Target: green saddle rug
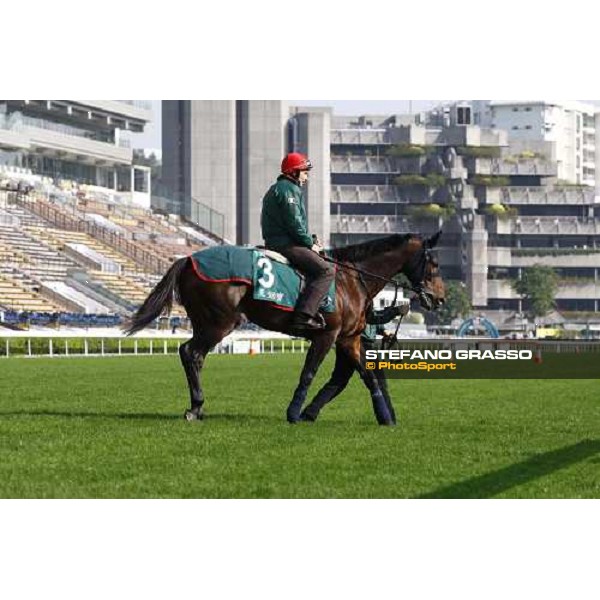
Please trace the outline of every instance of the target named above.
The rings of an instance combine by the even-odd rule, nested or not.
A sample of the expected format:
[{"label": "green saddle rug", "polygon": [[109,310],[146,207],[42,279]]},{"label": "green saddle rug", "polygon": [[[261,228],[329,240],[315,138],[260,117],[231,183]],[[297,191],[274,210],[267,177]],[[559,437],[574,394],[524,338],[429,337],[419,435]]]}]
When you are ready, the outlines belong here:
[{"label": "green saddle rug", "polygon": [[[253,298],[268,302],[282,310],[293,311],[305,279],[292,267],[277,261],[266,255],[264,250],[237,246],[215,246],[193,253],[191,256],[196,274],[203,280],[213,282],[238,282],[253,286]],[[334,312],[336,308],[335,299],[335,279],[319,309],[324,312]]]}]

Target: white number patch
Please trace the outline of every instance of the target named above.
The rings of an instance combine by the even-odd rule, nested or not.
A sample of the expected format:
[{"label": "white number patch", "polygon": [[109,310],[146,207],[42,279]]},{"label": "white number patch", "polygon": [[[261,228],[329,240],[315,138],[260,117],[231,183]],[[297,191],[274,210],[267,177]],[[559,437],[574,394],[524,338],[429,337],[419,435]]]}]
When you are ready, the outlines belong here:
[{"label": "white number patch", "polygon": [[272,271],[272,265],[271,260],[265,257],[261,257],[257,262],[257,267],[263,269],[262,275],[258,282],[262,287],[267,288],[272,287],[275,281],[275,277]]}]

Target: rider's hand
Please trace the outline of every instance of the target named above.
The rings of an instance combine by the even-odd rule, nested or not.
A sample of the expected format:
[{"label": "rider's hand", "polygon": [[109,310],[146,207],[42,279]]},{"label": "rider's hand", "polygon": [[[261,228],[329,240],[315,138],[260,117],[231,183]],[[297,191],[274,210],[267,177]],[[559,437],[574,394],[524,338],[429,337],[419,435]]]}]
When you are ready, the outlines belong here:
[{"label": "rider's hand", "polygon": [[312,250],[318,254],[323,250],[323,247],[319,244],[315,243],[311,248],[311,250]]},{"label": "rider's hand", "polygon": [[405,303],[398,306],[398,313],[399,315],[406,316],[410,310],[410,307],[408,303]]}]

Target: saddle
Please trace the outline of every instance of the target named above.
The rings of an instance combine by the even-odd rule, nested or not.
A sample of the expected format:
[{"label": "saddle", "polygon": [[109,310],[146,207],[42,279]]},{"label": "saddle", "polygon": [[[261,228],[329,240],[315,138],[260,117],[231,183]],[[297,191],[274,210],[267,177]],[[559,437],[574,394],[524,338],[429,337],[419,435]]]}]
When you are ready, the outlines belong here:
[{"label": "saddle", "polygon": [[263,246],[256,246],[256,250],[261,250],[267,257],[273,260],[282,264],[291,266],[297,272],[300,277],[304,278],[303,274],[296,269],[295,268],[286,257],[279,253],[273,250],[267,249]]},{"label": "saddle", "polygon": [[[305,287],[306,277],[296,269],[290,261],[278,252],[261,247],[215,246],[191,254],[192,263],[197,276],[204,281],[221,282],[232,282],[253,285],[253,299],[268,301],[277,308],[290,311],[294,309],[298,296]],[[334,280],[320,310],[326,312],[335,312],[335,282]]]}]

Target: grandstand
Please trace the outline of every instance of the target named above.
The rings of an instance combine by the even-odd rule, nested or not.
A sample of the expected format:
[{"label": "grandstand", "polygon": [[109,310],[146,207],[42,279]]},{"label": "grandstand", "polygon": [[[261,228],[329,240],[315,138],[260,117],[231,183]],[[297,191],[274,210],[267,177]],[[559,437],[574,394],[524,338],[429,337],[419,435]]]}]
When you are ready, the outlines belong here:
[{"label": "grandstand", "polygon": [[[113,326],[139,306],[173,261],[216,242],[192,225],[176,217],[157,214],[134,204],[125,197],[98,186],[84,186],[72,181],[54,181],[25,170],[18,171],[0,166],[0,322],[5,325],[22,326],[35,323],[60,325]],[[173,313],[180,327],[184,313],[177,308]]]},{"label": "grandstand", "polygon": [[114,324],[137,308],[175,259],[221,241],[205,230],[170,213],[173,198],[163,194],[152,212],[150,168],[136,163],[127,132],[141,132],[152,117],[149,105],[141,101],[107,100],[0,100],[0,324],[21,326],[30,323],[93,326]]}]

